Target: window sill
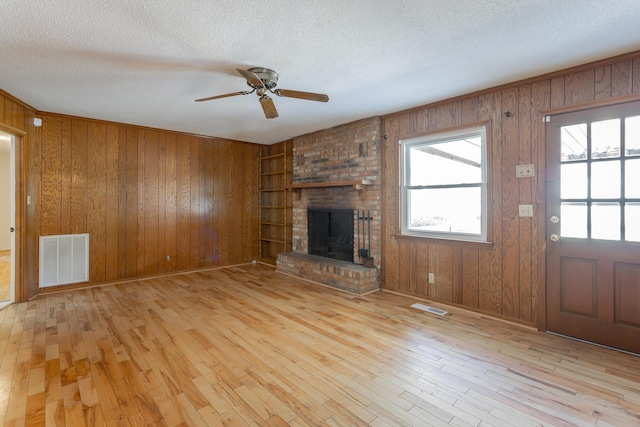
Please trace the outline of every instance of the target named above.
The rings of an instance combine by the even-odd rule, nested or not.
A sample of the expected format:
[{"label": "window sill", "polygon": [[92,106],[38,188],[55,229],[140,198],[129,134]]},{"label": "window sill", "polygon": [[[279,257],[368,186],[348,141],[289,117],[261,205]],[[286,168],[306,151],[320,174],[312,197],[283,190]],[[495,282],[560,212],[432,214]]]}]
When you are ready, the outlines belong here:
[{"label": "window sill", "polygon": [[394,234],[394,237],[398,240],[404,240],[420,242],[427,243],[440,244],[444,244],[462,247],[465,248],[489,249],[493,249],[493,242],[484,242],[463,240],[445,239],[430,237],[414,235],[400,234]]}]

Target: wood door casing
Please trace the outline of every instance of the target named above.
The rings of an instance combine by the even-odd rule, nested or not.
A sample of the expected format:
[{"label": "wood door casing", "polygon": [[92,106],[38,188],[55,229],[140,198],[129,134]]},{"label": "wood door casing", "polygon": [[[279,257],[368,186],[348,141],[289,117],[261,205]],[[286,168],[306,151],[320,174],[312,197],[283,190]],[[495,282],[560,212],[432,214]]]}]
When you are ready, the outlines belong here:
[{"label": "wood door casing", "polygon": [[[547,126],[547,330],[640,354],[640,241],[625,241],[625,224],[640,221],[640,218],[625,216],[624,211],[626,204],[636,204],[638,200],[625,196],[625,191],[620,190],[620,197],[608,199],[591,197],[595,179],[591,174],[591,165],[604,159],[592,154],[591,137],[591,123],[618,117],[640,116],[640,102],[556,115]],[[582,162],[586,165],[587,193],[584,199],[587,215],[586,237],[576,238],[563,236],[561,232],[562,221],[561,204],[577,200],[561,197],[561,146],[560,132],[563,126],[570,126],[575,123],[588,123],[586,155]],[[606,240],[591,238],[592,222],[597,221],[591,210],[593,206],[604,203],[619,204],[621,213],[620,240]],[[626,161],[637,159],[637,154],[628,154],[625,150],[625,137],[621,135],[620,164],[632,165]],[[624,165],[622,166],[621,187],[625,187]],[[555,233],[560,236],[560,241],[553,241],[548,237]],[[611,175],[609,182],[616,183],[618,178]],[[556,215],[560,220],[556,223],[549,220]],[[620,134],[624,136],[624,124],[622,124]],[[638,185],[633,182],[626,182],[626,185]],[[612,222],[619,219],[611,217]]]}]

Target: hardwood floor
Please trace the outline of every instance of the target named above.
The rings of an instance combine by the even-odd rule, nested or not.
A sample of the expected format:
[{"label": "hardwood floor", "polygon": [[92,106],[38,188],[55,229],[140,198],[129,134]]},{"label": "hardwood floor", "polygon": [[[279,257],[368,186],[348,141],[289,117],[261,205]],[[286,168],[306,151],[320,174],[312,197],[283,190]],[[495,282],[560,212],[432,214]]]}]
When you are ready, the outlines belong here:
[{"label": "hardwood floor", "polygon": [[11,279],[10,278],[10,269],[11,265],[10,260],[10,251],[0,251],[0,302],[7,301],[11,299],[10,286]]},{"label": "hardwood floor", "polygon": [[640,425],[640,358],[554,336],[449,307],[451,316],[440,317],[408,307],[415,299],[382,292],[358,298],[274,272],[271,267],[257,264],[47,295],[0,310],[0,425],[124,425],[393,426],[567,426],[571,425],[624,426]]}]

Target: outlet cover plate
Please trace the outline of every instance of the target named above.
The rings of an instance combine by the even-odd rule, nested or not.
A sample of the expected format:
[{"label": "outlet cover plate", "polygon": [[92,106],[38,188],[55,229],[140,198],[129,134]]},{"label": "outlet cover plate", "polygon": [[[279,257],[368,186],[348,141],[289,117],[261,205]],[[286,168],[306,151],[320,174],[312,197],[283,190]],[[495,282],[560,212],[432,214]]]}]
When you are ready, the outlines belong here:
[{"label": "outlet cover plate", "polygon": [[519,216],[522,217],[533,217],[533,205],[520,205],[518,206],[519,210]]},{"label": "outlet cover plate", "polygon": [[535,174],[534,164],[529,164],[525,165],[517,165],[516,168],[516,177],[518,178],[533,177]]}]

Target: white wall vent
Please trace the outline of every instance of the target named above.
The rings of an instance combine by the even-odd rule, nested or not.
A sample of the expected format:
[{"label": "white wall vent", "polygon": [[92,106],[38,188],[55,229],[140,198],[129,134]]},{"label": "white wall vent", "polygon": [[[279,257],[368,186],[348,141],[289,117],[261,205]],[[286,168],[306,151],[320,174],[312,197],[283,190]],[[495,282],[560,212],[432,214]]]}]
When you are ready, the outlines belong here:
[{"label": "white wall vent", "polygon": [[69,235],[39,236],[39,252],[40,256],[39,271],[39,288],[83,282],[89,281],[89,234],[73,234]]}]

